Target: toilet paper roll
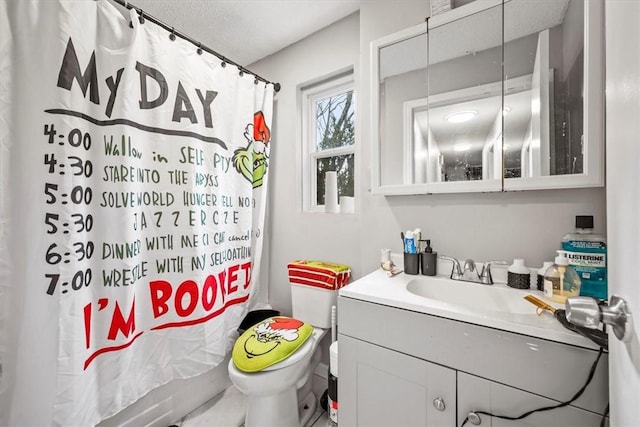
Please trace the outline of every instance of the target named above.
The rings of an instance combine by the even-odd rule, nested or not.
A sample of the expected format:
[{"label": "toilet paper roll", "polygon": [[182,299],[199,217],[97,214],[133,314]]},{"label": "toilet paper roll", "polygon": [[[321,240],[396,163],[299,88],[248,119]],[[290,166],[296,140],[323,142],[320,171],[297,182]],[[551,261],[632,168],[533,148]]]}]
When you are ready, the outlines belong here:
[{"label": "toilet paper roll", "polygon": [[337,178],[337,172],[333,171],[329,171],[325,173],[325,212],[330,213],[337,213],[339,210],[338,201]]},{"label": "toilet paper roll", "polygon": [[339,200],[340,200],[339,204],[340,212],[343,213],[354,213],[354,197],[346,196],[341,196]]}]

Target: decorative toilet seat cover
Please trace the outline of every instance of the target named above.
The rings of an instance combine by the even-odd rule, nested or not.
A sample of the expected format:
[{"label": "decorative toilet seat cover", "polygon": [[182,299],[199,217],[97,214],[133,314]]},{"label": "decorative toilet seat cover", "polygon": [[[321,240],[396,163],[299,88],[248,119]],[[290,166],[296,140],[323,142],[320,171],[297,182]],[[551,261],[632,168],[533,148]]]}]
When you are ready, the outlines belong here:
[{"label": "decorative toilet seat cover", "polygon": [[232,352],[232,359],[235,366],[240,370],[246,372],[258,372],[286,359],[300,348],[309,338],[313,332],[313,327],[309,324],[293,318],[282,316],[276,316],[264,320],[249,328],[236,340]]}]

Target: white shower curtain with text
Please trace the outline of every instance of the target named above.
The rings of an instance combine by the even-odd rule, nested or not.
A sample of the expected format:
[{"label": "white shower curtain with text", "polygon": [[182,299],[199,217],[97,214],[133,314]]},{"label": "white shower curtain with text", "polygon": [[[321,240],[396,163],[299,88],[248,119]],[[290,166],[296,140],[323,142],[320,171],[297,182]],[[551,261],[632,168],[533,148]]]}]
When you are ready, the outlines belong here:
[{"label": "white shower curtain with text", "polygon": [[174,379],[200,375],[221,363],[232,347],[235,331],[257,291],[266,200],[273,98],[273,87],[179,38],[172,39],[169,32],[130,11],[127,18],[108,0],[0,1],[0,249],[2,256],[0,263],[0,425],[93,425],[131,404],[151,390]]}]

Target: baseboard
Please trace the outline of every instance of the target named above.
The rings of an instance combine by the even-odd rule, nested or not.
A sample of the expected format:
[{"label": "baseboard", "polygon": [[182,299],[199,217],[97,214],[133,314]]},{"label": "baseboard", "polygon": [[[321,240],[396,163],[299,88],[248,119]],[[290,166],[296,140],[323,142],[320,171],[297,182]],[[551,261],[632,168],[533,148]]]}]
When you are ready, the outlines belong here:
[{"label": "baseboard", "polygon": [[316,367],[314,371],[314,375],[317,375],[324,379],[328,379],[328,372],[329,366],[321,362]]}]

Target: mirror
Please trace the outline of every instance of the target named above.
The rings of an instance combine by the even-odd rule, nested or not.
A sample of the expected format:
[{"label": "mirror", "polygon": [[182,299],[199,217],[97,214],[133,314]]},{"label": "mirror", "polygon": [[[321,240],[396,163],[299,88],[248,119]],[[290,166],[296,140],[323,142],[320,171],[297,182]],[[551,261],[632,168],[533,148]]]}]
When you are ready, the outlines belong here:
[{"label": "mirror", "polygon": [[[595,155],[601,151],[593,143],[588,146],[587,135],[597,139],[597,132],[589,134],[588,124],[594,125],[598,119],[591,117],[593,124],[585,113],[585,105],[588,95],[593,94],[595,82],[588,84],[587,75],[601,66],[592,59],[598,52],[597,48],[586,52],[585,43],[593,39],[593,30],[585,38],[586,18],[596,14],[592,2],[581,0],[545,0],[534,3],[527,0],[511,0],[504,3],[504,73],[506,82],[520,75],[532,75],[531,88],[527,92],[530,104],[530,115],[526,118],[511,115],[509,97],[505,91],[504,142],[504,165],[505,189],[527,187],[527,180],[532,189],[544,183],[544,178],[563,177],[567,183],[585,178],[589,166],[586,162],[589,154]],[[597,174],[597,167],[592,164],[590,170],[592,176]],[[592,56],[591,67],[585,60],[587,54]],[[562,180],[549,180],[556,185],[562,185]],[[506,85],[506,90],[512,90]]]},{"label": "mirror", "polygon": [[427,24],[415,26],[372,43],[373,88],[372,93],[373,117],[380,121],[371,127],[374,146],[373,191],[380,194],[408,194],[580,187],[603,185],[602,64],[602,2],[578,0],[504,0],[484,0],[473,2],[431,18]]},{"label": "mirror", "polygon": [[426,167],[414,156],[414,168],[419,178],[427,178],[426,182],[439,185],[431,185],[431,191],[450,191],[453,183],[468,182],[456,187],[467,191],[470,182],[479,191],[497,191],[501,190],[502,157],[501,143],[502,127],[502,6],[499,1],[489,8],[486,2],[477,2],[482,8],[471,11],[456,19],[444,22],[430,21],[428,36],[428,94],[425,111],[421,113],[414,110],[413,118],[414,128],[412,136],[414,144],[420,144],[423,140],[427,141],[428,160]]},{"label": "mirror", "polygon": [[393,37],[387,44],[382,40],[380,48],[372,52],[379,64],[377,77],[378,83],[372,95],[378,98],[379,111],[378,118],[379,126],[374,126],[374,132],[380,132],[378,151],[380,161],[376,163],[380,165],[380,185],[393,188],[416,183],[412,180],[406,178],[405,174],[407,162],[411,162],[412,150],[403,150],[402,137],[404,132],[403,105],[407,101],[427,96],[427,28],[425,23],[412,28],[397,38]]},{"label": "mirror", "polygon": [[530,101],[531,75],[524,75],[506,82],[510,90],[504,97],[505,103],[509,108],[503,108],[503,87],[500,81],[475,86],[471,88],[444,93],[413,101],[407,101],[404,106],[404,114],[407,126],[405,131],[410,137],[405,140],[407,150],[413,150],[413,155],[408,157],[408,162],[405,166],[413,181],[417,183],[488,180],[500,180],[502,173],[502,128],[508,124],[502,120],[508,111],[512,119],[509,123],[509,133],[518,134],[518,130],[524,127],[528,124],[531,113]]}]

